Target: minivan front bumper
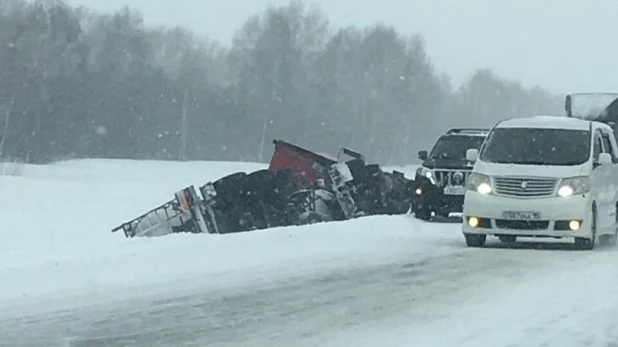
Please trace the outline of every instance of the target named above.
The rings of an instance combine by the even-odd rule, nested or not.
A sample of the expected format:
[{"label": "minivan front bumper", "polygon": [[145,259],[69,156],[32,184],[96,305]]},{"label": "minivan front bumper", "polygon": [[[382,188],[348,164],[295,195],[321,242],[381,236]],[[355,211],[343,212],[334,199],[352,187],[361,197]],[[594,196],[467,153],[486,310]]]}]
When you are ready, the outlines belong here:
[{"label": "minivan front bumper", "polygon": [[[500,236],[504,235],[528,237],[580,237],[587,238],[591,237],[591,208],[592,200],[589,194],[578,195],[567,197],[520,198],[491,195],[485,195],[472,191],[468,191],[465,196],[463,212],[464,217],[462,230],[464,234],[482,234]],[[512,215],[520,212],[537,214],[534,219],[519,220]],[[574,224],[579,224],[579,228],[573,229]]]}]

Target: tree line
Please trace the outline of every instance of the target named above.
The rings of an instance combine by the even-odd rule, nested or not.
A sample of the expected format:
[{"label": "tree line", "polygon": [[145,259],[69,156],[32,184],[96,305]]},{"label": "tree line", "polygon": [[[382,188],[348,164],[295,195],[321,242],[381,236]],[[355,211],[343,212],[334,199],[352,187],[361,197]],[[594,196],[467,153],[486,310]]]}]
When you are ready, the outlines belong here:
[{"label": "tree line", "polygon": [[454,88],[446,75],[437,72],[425,50],[423,39],[420,35],[404,36],[385,23],[363,28],[351,26],[335,30],[319,8],[295,0],[286,6],[270,7],[248,19],[238,31],[229,47],[180,27],[146,27],[140,13],[128,7],[111,14],[98,13],[83,7],[73,7],[59,0],[1,0],[0,5],[0,156],[36,163],[72,158],[268,161],[272,152],[272,139],[287,140],[316,151],[334,153],[343,146],[360,151],[371,161],[383,164],[405,164],[415,160],[417,150],[426,148],[447,128],[457,126],[490,126],[497,120],[508,117],[562,112],[562,98],[539,88],[526,89],[516,82],[503,79],[486,69],[477,71],[460,88]]}]

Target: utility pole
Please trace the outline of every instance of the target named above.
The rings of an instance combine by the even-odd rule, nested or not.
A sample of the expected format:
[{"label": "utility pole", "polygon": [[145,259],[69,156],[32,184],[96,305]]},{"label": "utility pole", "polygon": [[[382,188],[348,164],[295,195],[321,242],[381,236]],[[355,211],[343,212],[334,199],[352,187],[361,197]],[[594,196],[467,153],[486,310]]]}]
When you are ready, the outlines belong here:
[{"label": "utility pole", "polygon": [[268,119],[265,117],[263,121],[263,126],[261,139],[260,144],[259,155],[258,162],[261,163],[262,163],[263,158],[263,154],[266,138],[266,134],[268,126]]},{"label": "utility pole", "polygon": [[182,104],[181,130],[181,148],[179,157],[180,161],[186,161],[186,147],[187,143],[188,125],[188,104],[189,100],[188,95],[188,88],[185,88],[184,92],[184,96]]}]

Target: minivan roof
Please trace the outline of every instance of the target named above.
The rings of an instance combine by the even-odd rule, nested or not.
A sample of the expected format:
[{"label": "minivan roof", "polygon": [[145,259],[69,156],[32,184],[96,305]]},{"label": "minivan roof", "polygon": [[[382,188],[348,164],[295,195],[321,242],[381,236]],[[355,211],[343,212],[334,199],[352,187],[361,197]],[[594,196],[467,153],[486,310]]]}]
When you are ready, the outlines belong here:
[{"label": "minivan roof", "polygon": [[487,128],[453,128],[449,130],[448,130],[444,136],[472,136],[487,137],[491,129]]},{"label": "minivan roof", "polygon": [[539,115],[539,116],[520,118],[507,119],[496,124],[495,128],[548,128],[559,129],[582,130],[590,130],[591,127],[598,128],[604,128],[611,131],[612,129],[609,125],[599,122],[561,116]]}]

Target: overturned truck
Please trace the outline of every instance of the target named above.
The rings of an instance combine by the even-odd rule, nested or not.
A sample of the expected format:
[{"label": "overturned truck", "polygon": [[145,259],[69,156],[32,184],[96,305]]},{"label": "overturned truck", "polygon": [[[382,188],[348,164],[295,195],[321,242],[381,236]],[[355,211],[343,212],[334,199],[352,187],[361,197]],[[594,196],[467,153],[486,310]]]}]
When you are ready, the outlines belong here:
[{"label": "overturned truck", "polygon": [[405,177],[402,171],[385,172],[376,164],[367,164],[364,155],[346,148],[341,149],[337,158],[331,158],[281,140],[273,140],[275,150],[268,168],[249,173],[236,172],[197,188],[190,186],[176,192],[173,199],[144,214],[113,229],[112,232],[123,231],[126,237],[160,236],[172,233],[202,233],[223,234],[249,231],[281,226],[300,225],[321,222],[344,220],[368,215],[387,214],[404,214],[408,212],[411,204],[413,182]]}]

